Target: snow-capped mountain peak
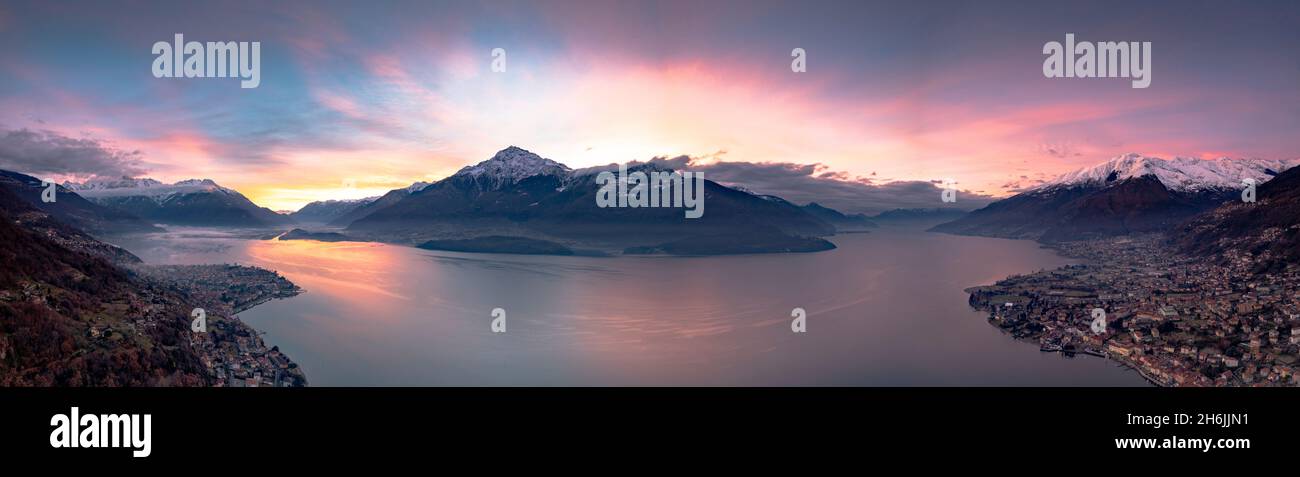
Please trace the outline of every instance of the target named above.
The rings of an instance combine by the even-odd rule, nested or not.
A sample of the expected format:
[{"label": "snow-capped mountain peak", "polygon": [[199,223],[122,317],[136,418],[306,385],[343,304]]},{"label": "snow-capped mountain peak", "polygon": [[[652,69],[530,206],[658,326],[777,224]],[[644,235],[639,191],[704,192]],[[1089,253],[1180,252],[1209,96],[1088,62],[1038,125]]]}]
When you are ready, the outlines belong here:
[{"label": "snow-capped mountain peak", "polygon": [[165,185],[157,180],[149,178],[138,178],[122,177],[117,179],[100,179],[90,180],[84,183],[66,182],[62,185],[77,192],[125,188],[144,188]]},{"label": "snow-capped mountain peak", "polygon": [[515,146],[511,146],[496,153],[491,159],[463,168],[453,176],[471,177],[477,180],[485,180],[494,186],[512,184],[529,177],[540,175],[553,175],[565,178],[572,171],[564,165]]},{"label": "snow-capped mountain peak", "polygon": [[418,181],[405,188],[408,194],[417,192],[422,190],[432,184],[424,181]]},{"label": "snow-capped mountain peak", "polygon": [[119,179],[100,179],[79,183],[68,182],[63,185],[84,197],[92,198],[142,196],[161,202],[173,196],[185,194],[211,192],[221,192],[231,194],[237,194],[237,192],[219,185],[210,179],[190,179],[168,184],[149,178],[135,178],[123,177]]},{"label": "snow-capped mountain peak", "polygon": [[309,205],[313,204],[330,205],[347,205],[371,202],[379,198],[379,196],[373,196],[371,197],[352,199],[330,199],[319,201],[315,201],[308,204]]},{"label": "snow-capped mountain peak", "polygon": [[1121,180],[1152,175],[1169,189],[1184,192],[1193,192],[1242,188],[1242,179],[1251,178],[1260,183],[1289,168],[1300,164],[1300,159],[1286,160],[1243,159],[1222,158],[1213,160],[1179,157],[1167,160],[1160,158],[1131,153],[1116,157],[1106,162],[1065,174],[1037,188],[1041,190],[1059,186],[1104,185]]},{"label": "snow-capped mountain peak", "polygon": [[187,187],[212,187],[221,188],[212,179],[187,179],[175,183],[174,186]]}]

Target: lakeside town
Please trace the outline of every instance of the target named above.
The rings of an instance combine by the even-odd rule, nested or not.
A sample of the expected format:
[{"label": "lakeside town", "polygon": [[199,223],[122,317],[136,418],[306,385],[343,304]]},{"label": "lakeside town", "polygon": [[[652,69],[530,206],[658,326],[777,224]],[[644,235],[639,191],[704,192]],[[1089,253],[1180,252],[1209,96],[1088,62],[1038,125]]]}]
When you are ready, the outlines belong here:
[{"label": "lakeside town", "polygon": [[[1038,343],[1043,351],[1101,356],[1118,362],[1138,372],[1158,386],[1294,386],[1300,384],[1296,362],[1300,352],[1300,267],[1290,263],[1283,273],[1257,273],[1263,257],[1231,250],[1213,259],[1177,255],[1160,234],[1063,243],[1054,245],[1064,256],[1081,259],[1085,263],[1006,278],[993,285],[968,288],[970,306],[989,313],[989,321],[1016,338]],[[1105,328],[1098,334],[1091,329],[1094,308],[1104,309]]]},{"label": "lakeside town", "polygon": [[202,309],[206,320],[206,332],[191,334],[191,343],[206,367],[215,387],[300,387],[308,384],[300,367],[274,346],[268,348],[257,331],[237,318],[236,314],[273,299],[290,298],[304,291],[276,272],[254,267],[226,264],[211,265],[136,265],[129,268],[143,278],[164,283],[168,286],[183,293],[194,306]]}]

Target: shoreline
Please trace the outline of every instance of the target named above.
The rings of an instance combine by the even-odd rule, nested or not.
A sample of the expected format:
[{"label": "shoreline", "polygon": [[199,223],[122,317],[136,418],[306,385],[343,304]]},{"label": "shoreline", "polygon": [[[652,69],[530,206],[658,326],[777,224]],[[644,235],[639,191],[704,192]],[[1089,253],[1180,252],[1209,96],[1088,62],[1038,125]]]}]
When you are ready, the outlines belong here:
[{"label": "shoreline", "polygon": [[287,299],[292,298],[307,292],[303,289],[299,288],[296,292],[290,295],[265,297],[239,306],[232,307],[232,314],[237,315],[256,307],[274,300]]},{"label": "shoreline", "polygon": [[[1144,381],[1158,388],[1175,387],[1175,384],[1163,382],[1154,376],[1154,373],[1138,363],[1112,356],[1104,351],[1084,348],[1076,351],[1066,351],[1064,347],[1047,345],[1040,340],[1041,336],[1032,337],[1026,336],[1018,336],[1013,332],[1009,331],[996,323],[997,315],[988,313],[985,320],[1009,336],[1014,340],[1039,345],[1040,352],[1058,354],[1068,358],[1072,355],[1082,355],[1096,357],[1137,373]],[[1081,264],[1096,265],[1096,261],[1087,257],[1077,256],[1069,254],[1059,244],[1042,243],[1032,239],[1003,237],[990,237],[1034,242],[1039,248],[1051,250],[1057,255],[1068,260]],[[967,289],[968,302],[974,301],[976,294],[968,292],[970,289],[988,285],[978,285]],[[1000,282],[1019,274],[1012,274],[997,281]],[[983,310],[971,303],[971,307],[979,311]],[[1101,342],[1103,347],[1110,340],[1108,338]],[[982,236],[971,234],[954,234],[968,236]],[[947,232],[935,232],[926,230],[930,233],[949,233]]]},{"label": "shoreline", "polygon": [[292,387],[307,386],[307,378],[299,365],[275,346],[268,346],[259,330],[240,318],[239,314],[276,299],[286,299],[305,293],[303,289],[274,271],[254,266],[231,264],[180,265],[157,265],[141,264],[129,268],[140,277],[181,293],[188,298],[184,305],[205,311],[207,328],[190,339],[193,347],[203,359],[214,386],[257,387],[269,385]]},{"label": "shoreline", "polygon": [[[1128,361],[1112,357],[1103,352],[1089,350],[1069,351],[1062,349],[1049,349],[1045,348],[1040,345],[1040,352],[1058,354],[1070,359],[1074,355],[1082,355],[1094,357],[1113,363],[1117,364],[1124,368],[1135,372],[1150,384],[1156,387],[1174,387],[1173,385],[1161,382],[1142,367]],[[1012,334],[1012,339],[1018,341],[1029,342],[1029,340],[1017,338]]]},{"label": "shoreline", "polygon": [[[1169,238],[1163,234],[1143,234],[1042,245],[1078,264],[1005,277],[994,283],[967,288],[969,306],[984,313],[990,324],[1011,333],[1016,339],[1039,342],[1042,349],[1087,349],[1136,371],[1155,386],[1300,386],[1300,314],[1296,314],[1300,280],[1295,269],[1279,274],[1259,274],[1256,266],[1268,257],[1230,251],[1217,260],[1178,253],[1167,246]],[[1097,320],[1105,327],[1092,331]]]}]

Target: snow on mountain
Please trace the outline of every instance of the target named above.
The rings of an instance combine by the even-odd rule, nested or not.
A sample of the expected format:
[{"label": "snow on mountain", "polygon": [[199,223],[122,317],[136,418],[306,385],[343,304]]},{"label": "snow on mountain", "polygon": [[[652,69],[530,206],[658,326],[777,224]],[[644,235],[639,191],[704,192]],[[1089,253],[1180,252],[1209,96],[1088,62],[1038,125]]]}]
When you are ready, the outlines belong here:
[{"label": "snow on mountain", "polygon": [[564,165],[515,146],[511,146],[498,152],[491,159],[461,169],[453,177],[470,177],[477,181],[485,181],[494,188],[515,183],[529,177],[540,175],[553,175],[566,178],[572,170]]},{"label": "snow on mountain", "polygon": [[762,195],[742,185],[728,182],[721,184],[734,190],[746,193],[753,196],[757,196],[761,197]]},{"label": "snow on mountain", "polygon": [[64,186],[77,191],[89,191],[124,188],[145,188],[166,185],[151,178],[135,178],[123,177],[119,179],[102,179],[79,183],[65,182]]},{"label": "snow on mountain", "polygon": [[156,201],[160,202],[177,195],[208,192],[222,192],[230,194],[238,194],[234,190],[222,187],[209,179],[190,179],[168,184],[149,178],[132,178],[124,177],[120,179],[96,180],[79,183],[68,182],[63,185],[80,195],[89,198],[124,197],[139,196],[148,197]]},{"label": "snow on mountain", "polygon": [[381,196],[373,196],[371,197],[352,199],[330,199],[319,201],[314,201],[307,204],[302,208],[314,206],[345,206],[372,202]]},{"label": "snow on mountain", "polygon": [[[677,168],[673,167],[669,161],[655,159],[647,161],[631,161],[624,164],[623,165],[628,173],[635,172],[642,172],[646,173],[655,172],[677,172]],[[603,172],[609,172],[617,174],[620,170],[620,163],[606,164],[576,169],[570,171],[571,178],[594,177]]]},{"label": "snow on mountain", "polygon": [[[422,181],[418,181],[405,188],[408,194],[417,192],[422,190],[433,183]],[[379,197],[373,197],[375,198],[364,199],[370,201]]]},{"label": "snow on mountain", "polygon": [[728,183],[719,184],[736,191],[742,192],[764,200],[776,202],[789,202],[784,199],[777,196],[762,194],[746,187],[735,183]]},{"label": "snow on mountain", "polygon": [[379,196],[359,199],[337,199],[312,202],[293,212],[289,215],[295,220],[304,223],[309,223],[313,222],[324,223],[331,221],[379,199]]},{"label": "snow on mountain", "polygon": [[1111,159],[1104,163],[1065,174],[1037,188],[1041,190],[1062,186],[1091,185],[1102,185],[1120,180],[1150,175],[1154,176],[1168,189],[1184,192],[1195,192],[1222,189],[1240,189],[1244,178],[1254,179],[1258,184],[1266,181],[1285,170],[1300,164],[1300,159],[1286,160],[1242,159],[1223,158],[1211,160],[1180,157],[1168,160],[1131,153]]},{"label": "snow on mountain", "polygon": [[372,196],[368,197],[355,199],[345,199],[329,200],[323,201],[326,203],[355,204],[358,203],[366,203],[371,202],[379,198],[381,196]]}]

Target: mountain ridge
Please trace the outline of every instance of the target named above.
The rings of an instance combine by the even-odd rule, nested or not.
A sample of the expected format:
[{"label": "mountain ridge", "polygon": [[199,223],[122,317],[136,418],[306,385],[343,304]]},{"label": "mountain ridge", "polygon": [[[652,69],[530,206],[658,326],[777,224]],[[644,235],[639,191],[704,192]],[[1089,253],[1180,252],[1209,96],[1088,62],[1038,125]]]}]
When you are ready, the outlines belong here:
[{"label": "mountain ridge", "polygon": [[343,216],[380,198],[379,196],[359,199],[349,199],[314,201],[307,204],[297,210],[290,213],[289,217],[300,223],[329,223]]},{"label": "mountain ridge", "polygon": [[1239,196],[1243,178],[1255,179],[1257,183],[1265,183],[1279,172],[1272,167],[1287,168],[1296,161],[1239,160],[1221,161],[1182,159],[1170,161],[1127,153],[1103,163],[1064,174],[1056,180],[971,212],[956,220],[937,225],[931,231],[947,233],[1038,240],[1046,243],[1169,230],[1186,220]]},{"label": "mountain ridge", "polygon": [[1128,153],[1090,167],[1083,168],[1064,174],[1033,189],[1040,190],[1054,187],[1088,185],[1102,185],[1120,180],[1138,178],[1149,175],[1155,176],[1168,189],[1181,192],[1192,192],[1211,189],[1241,189],[1242,179],[1250,178],[1259,183],[1265,182],[1282,171],[1300,164],[1300,159],[1289,160],[1241,159],[1226,158],[1210,159],[1200,159],[1181,157],[1166,159],[1134,153]]},{"label": "mountain ridge", "polygon": [[[512,145],[490,158],[410,194],[390,193],[367,212],[347,225],[347,233],[372,240],[415,244],[435,240],[456,240],[483,237],[526,237],[546,240],[574,248],[593,248],[606,251],[674,249],[658,246],[704,236],[716,244],[719,237],[732,237],[738,244],[748,238],[773,237],[773,233],[811,238],[834,234],[834,226],[788,202],[768,200],[703,179],[705,214],[697,219],[685,219],[682,207],[602,208],[596,204],[598,168],[576,170]],[[763,234],[745,234],[763,229]],[[779,241],[763,239],[774,244]]]},{"label": "mountain ridge", "polygon": [[291,218],[255,204],[236,190],[221,186],[211,179],[189,179],[167,184],[148,178],[122,178],[111,180],[99,180],[82,183],[66,182],[65,186],[95,203],[159,223],[178,225],[260,227],[277,226],[292,223]]},{"label": "mountain ridge", "polygon": [[90,234],[113,234],[155,232],[163,230],[132,214],[98,204],[83,197],[72,190],[60,185],[55,185],[54,202],[43,202],[41,195],[46,190],[39,178],[12,171],[0,170],[0,188],[8,189],[16,197],[33,207],[51,215],[58,220]]}]

